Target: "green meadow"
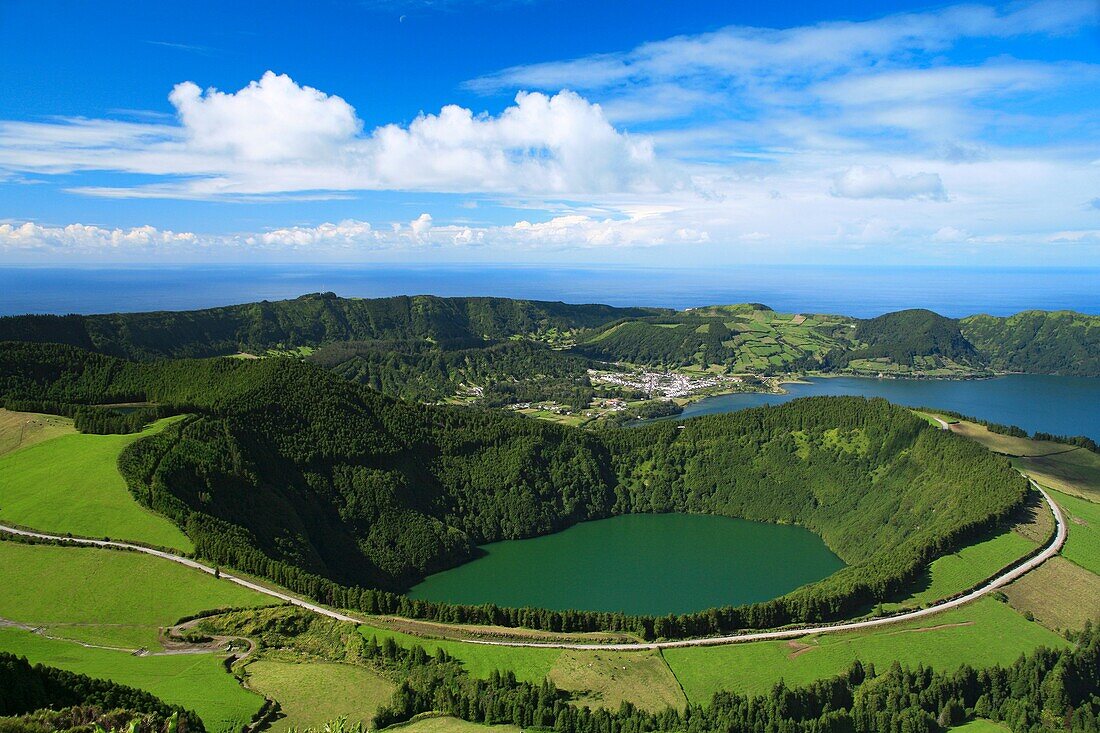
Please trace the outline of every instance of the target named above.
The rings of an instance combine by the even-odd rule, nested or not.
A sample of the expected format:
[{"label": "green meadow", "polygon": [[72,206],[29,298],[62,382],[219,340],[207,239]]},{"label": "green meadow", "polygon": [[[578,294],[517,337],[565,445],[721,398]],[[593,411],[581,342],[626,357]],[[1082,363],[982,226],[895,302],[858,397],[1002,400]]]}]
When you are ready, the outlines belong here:
[{"label": "green meadow", "polygon": [[182,565],[137,552],[0,542],[0,617],[25,624],[45,627],[47,634],[99,645],[127,648],[159,649],[158,628],[173,624],[183,616],[204,610],[224,607],[269,605],[273,599]]},{"label": "green meadow", "polygon": [[134,500],[117,468],[118,456],[127,445],[144,436],[157,432],[171,422],[181,417],[160,420],[140,433],[127,435],[71,434],[53,438],[7,454],[0,457],[0,520],[52,533],[129,540],[189,552],[193,551],[193,545],[177,526],[168,520],[143,508]]},{"label": "green meadow", "polygon": [[1056,491],[1051,491],[1052,496],[1066,516],[1068,536],[1061,555],[1095,574],[1100,575],[1100,504]]},{"label": "green meadow", "polygon": [[894,660],[913,666],[924,664],[940,670],[951,670],[965,664],[977,667],[1011,663],[1020,655],[1041,646],[1063,646],[1068,643],[1058,635],[1036,623],[1027,621],[1007,605],[988,598],[916,623],[890,626],[870,631],[817,635],[789,641],[775,641],[664,650],[664,656],[691,702],[705,703],[719,690],[753,694],[765,693],[781,678],[788,686],[797,686],[842,673],[855,659],[887,668]]},{"label": "green meadow", "polygon": [[220,655],[206,653],[147,656],[136,656],[125,652],[83,647],[68,641],[47,639],[33,633],[9,628],[0,628],[0,649],[25,657],[32,663],[41,663],[143,689],[170,703],[181,705],[198,713],[210,733],[236,733],[251,720],[263,703],[262,697],[241,687],[237,680],[226,672]]},{"label": "green meadow", "polygon": [[391,700],[396,685],[365,668],[347,664],[315,661],[307,662],[296,662],[261,659],[247,664],[247,683],[250,688],[279,702],[281,713],[285,716],[276,721],[270,729],[276,732],[319,725],[346,715],[352,725],[361,721],[366,728],[377,709]]},{"label": "green meadow", "polygon": [[961,549],[955,553],[938,558],[931,563],[926,577],[919,584],[921,589],[894,603],[883,604],[884,608],[890,610],[920,606],[955,594],[968,589],[989,578],[1008,565],[1035,549],[1038,545],[1015,531],[1009,530],[994,537]]}]

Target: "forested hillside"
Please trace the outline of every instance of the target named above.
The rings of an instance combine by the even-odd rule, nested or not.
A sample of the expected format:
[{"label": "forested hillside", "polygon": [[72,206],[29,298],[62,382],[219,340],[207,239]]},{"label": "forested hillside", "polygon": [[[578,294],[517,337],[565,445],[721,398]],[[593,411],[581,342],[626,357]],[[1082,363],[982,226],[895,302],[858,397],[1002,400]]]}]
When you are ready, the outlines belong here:
[{"label": "forested hillside", "polygon": [[[838,617],[896,591],[933,557],[1010,512],[1025,498],[1026,484],[1006,462],[968,441],[932,428],[909,412],[880,400],[823,397],[685,422],[682,431],[672,421],[640,428],[593,431],[566,428],[495,410],[402,403],[296,360],[128,362],[68,347],[5,343],[0,346],[0,393],[10,404],[52,406],[145,399],[192,416],[128,448],[120,466],[140,501],[180,523],[205,558],[256,573],[339,604],[453,618],[479,612],[497,622],[518,623],[520,616],[415,602],[383,593],[348,592],[330,583],[398,591],[433,571],[464,561],[481,542],[546,534],[581,520],[628,512],[688,510],[802,524],[820,533],[850,567],[824,581],[773,602],[714,614],[644,621],[641,632],[666,636]],[[625,623],[606,614],[579,614],[568,623],[580,627]],[[526,623],[562,626],[564,615],[536,616]]]},{"label": "forested hillside", "polygon": [[476,343],[480,341],[596,327],[619,319],[649,316],[660,310],[491,298],[443,298],[432,296],[406,296],[378,299],[345,299],[328,293],[307,295],[288,301],[262,302],[192,311],[55,316],[20,316],[0,318],[0,340],[62,343],[125,358],[194,357],[232,354],[242,351],[262,354],[269,349],[282,350],[347,341],[384,340]]},{"label": "forested hillside", "polygon": [[1100,376],[1100,317],[1085,315],[1070,311],[1027,311],[1005,318],[977,315],[962,319],[960,325],[962,333],[977,349],[993,369],[1010,371],[1083,376]]},{"label": "forested hillside", "polygon": [[[864,320],[837,315],[776,313],[760,303],[705,307],[679,311],[488,298],[401,297],[378,299],[344,299],[330,293],[306,295],[291,301],[264,302],[194,311],[55,316],[0,317],[0,340],[69,344],[104,354],[141,360],[250,353],[259,356],[289,353],[307,357],[344,376],[398,398],[436,401],[456,395],[461,385],[481,387],[507,382],[518,401],[565,398],[562,402],[581,404],[586,386],[580,378],[592,361],[629,363],[651,368],[707,370],[766,375],[809,370],[905,374],[942,377],[982,375],[997,370],[1052,374],[1100,375],[1100,317],[1068,312],[1030,311],[1006,318],[976,315],[958,321],[916,308]],[[538,351],[505,345],[516,338],[551,346]]]},{"label": "forested hillside", "polygon": [[914,309],[889,313],[872,319],[860,321],[853,335],[854,345],[846,350],[839,358],[838,364],[846,365],[855,359],[876,359],[885,358],[896,364],[916,366],[918,357],[931,357],[948,360],[970,366],[978,366],[982,363],[976,349],[961,333],[958,322],[925,309]]}]

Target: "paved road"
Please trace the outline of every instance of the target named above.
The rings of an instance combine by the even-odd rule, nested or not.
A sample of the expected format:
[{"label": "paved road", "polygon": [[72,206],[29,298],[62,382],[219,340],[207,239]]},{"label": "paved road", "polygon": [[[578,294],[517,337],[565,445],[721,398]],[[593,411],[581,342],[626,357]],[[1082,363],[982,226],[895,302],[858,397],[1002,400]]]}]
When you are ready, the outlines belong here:
[{"label": "paved road", "polygon": [[[1043,497],[1052,511],[1056,526],[1055,538],[1039,554],[1011,568],[994,579],[965,595],[930,607],[890,616],[830,625],[817,625],[785,630],[753,632],[722,636],[659,642],[633,643],[578,643],[498,640],[455,638],[468,643],[496,646],[600,650],[646,650],[719,645],[756,641],[790,639],[813,633],[830,633],[866,629],[928,617],[973,601],[1010,583],[1035,568],[1060,551],[1068,534],[1062,513],[1046,491],[1031,479],[1031,484]],[[136,551],[178,563],[213,575],[216,569],[186,557],[125,542],[68,537],[0,525],[0,532],[34,538],[95,547]],[[365,619],[350,616],[224,572],[219,572],[222,579],[336,620],[365,624]]]}]

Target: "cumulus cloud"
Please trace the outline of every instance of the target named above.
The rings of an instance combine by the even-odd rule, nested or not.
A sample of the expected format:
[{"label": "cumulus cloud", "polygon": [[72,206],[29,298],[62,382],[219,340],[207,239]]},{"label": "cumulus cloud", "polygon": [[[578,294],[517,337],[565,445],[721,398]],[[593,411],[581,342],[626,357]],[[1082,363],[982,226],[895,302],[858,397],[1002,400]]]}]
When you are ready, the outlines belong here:
[{"label": "cumulus cloud", "polygon": [[942,201],[947,197],[940,177],[937,173],[919,172],[907,175],[897,175],[887,166],[876,167],[854,166],[839,174],[834,180],[832,194],[837,197],[859,199],[922,199]]},{"label": "cumulus cloud", "polygon": [[149,125],[107,120],[67,120],[40,123],[0,122],[0,169],[51,174],[88,170],[106,170],[171,177],[169,182],[123,187],[82,187],[79,192],[96,195],[172,198],[250,197],[298,192],[373,190],[555,194],[606,193],[659,190],[671,184],[667,173],[660,170],[650,139],[619,132],[606,118],[601,107],[572,92],[517,94],[513,105],[494,116],[450,104],[436,114],[422,114],[407,126],[387,124],[365,134],[353,107],[343,99],[297,83],[287,76],[266,72],[261,79],[234,93],[201,89],[190,81],[176,85],[169,97],[177,112],[178,124]]},{"label": "cumulus cloud", "polygon": [[298,85],[288,76],[267,71],[261,78],[235,93],[224,93],[212,88],[204,91],[190,81],[177,84],[168,98],[176,109],[188,146],[200,151],[222,155],[245,161],[279,162],[291,160],[306,160],[332,156],[361,130],[361,124],[353,108],[339,96],[331,96],[311,87]]},{"label": "cumulus cloud", "polygon": [[29,221],[20,224],[0,223],[0,251],[51,252],[82,253],[100,254],[112,251],[136,252],[143,250],[170,249],[188,247],[199,244],[199,238],[193,233],[163,230],[147,225],[128,229],[116,228],[110,229],[80,224],[72,224],[61,227],[45,227]]}]

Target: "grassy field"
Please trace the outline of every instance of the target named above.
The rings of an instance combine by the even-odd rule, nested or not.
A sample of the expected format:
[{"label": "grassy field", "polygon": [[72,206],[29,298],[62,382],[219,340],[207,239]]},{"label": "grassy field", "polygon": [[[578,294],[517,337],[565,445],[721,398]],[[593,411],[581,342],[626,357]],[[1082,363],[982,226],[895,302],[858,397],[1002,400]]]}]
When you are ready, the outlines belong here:
[{"label": "grassy field", "polygon": [[0,618],[46,628],[49,635],[105,646],[158,649],[158,627],[170,625],[184,615],[220,607],[269,605],[272,598],[168,561],[134,552],[4,542],[0,544]]},{"label": "grassy field", "polygon": [[560,688],[572,691],[574,701],[579,705],[617,710],[623,701],[628,701],[643,709],[658,711],[668,706],[683,708],[686,702],[683,690],[658,651],[625,652],[563,650],[549,673],[550,680]]},{"label": "grassy field", "polygon": [[961,733],[1006,733],[1011,730],[1000,723],[984,719],[977,719],[958,726],[953,727],[949,730]]},{"label": "grassy field", "polygon": [[901,624],[871,631],[811,636],[791,641],[774,641],[665,650],[665,657],[691,702],[708,702],[713,694],[721,689],[750,694],[764,693],[782,678],[791,687],[841,673],[856,659],[881,667],[888,666],[895,660],[911,665],[922,663],[943,670],[952,670],[965,663],[977,667],[1010,663],[1018,656],[1040,646],[1065,646],[1065,640],[1037,623],[1029,622],[1007,605],[991,599],[985,599],[917,623]]},{"label": "grassy field", "polygon": [[1066,515],[1068,536],[1062,552],[1063,556],[1093,573],[1100,575],[1100,505],[1075,496],[1053,491],[1052,496]]},{"label": "grassy field", "polygon": [[1100,603],[1084,603],[1081,599],[1100,599],[1100,577],[1061,557],[1054,557],[1004,589],[1012,607],[1023,613],[1031,612],[1037,621],[1054,630],[1065,629],[1080,630],[1088,620],[1100,624]]},{"label": "grassy field", "polygon": [[47,639],[28,632],[0,627],[0,650],[27,657],[31,663],[41,663],[147,690],[168,702],[181,705],[198,713],[210,733],[235,733],[248,723],[264,702],[261,696],[243,689],[235,679],[224,670],[221,656],[211,654],[169,655],[139,657],[123,652],[85,648],[71,642]]},{"label": "grassy field", "polygon": [[374,635],[380,641],[389,636],[402,646],[422,645],[430,654],[441,647],[449,654],[462,662],[468,672],[475,677],[488,678],[494,670],[512,670],[518,679],[533,682],[539,682],[548,675],[562,653],[561,649],[505,647],[474,644],[458,641],[428,639],[400,632],[366,626],[360,626],[360,632],[368,639]]},{"label": "grassy field", "polygon": [[422,718],[407,724],[395,727],[394,730],[399,730],[403,733],[486,733],[490,731],[494,733],[521,733],[522,729],[510,724],[487,726],[482,724],[474,723],[448,716],[435,716]]},{"label": "grassy field", "polygon": [[62,417],[37,413],[15,412],[0,408],[0,456],[59,436],[76,432],[72,420]]},{"label": "grassy field", "polygon": [[993,575],[999,570],[1038,547],[1037,543],[1012,530],[1008,530],[992,538],[964,548],[953,554],[940,557],[932,562],[925,578],[918,582],[919,589],[903,599],[882,605],[887,611],[908,607],[917,607],[968,589]]},{"label": "grassy field", "polygon": [[362,721],[366,729],[377,709],[390,701],[395,687],[391,682],[362,667],[347,664],[320,662],[300,663],[262,659],[247,664],[247,683],[250,688],[278,701],[283,716],[272,725],[271,731],[285,731],[294,727],[317,726],[335,718],[346,716],[352,724]]},{"label": "grassy field", "polygon": [[160,421],[141,433],[129,435],[95,435],[81,434],[61,435],[0,457],[0,520],[55,533],[124,539],[190,552],[194,547],[181,530],[165,518],[144,509],[132,497],[117,469],[117,459],[122,449],[139,438],[161,429],[176,417]]}]

